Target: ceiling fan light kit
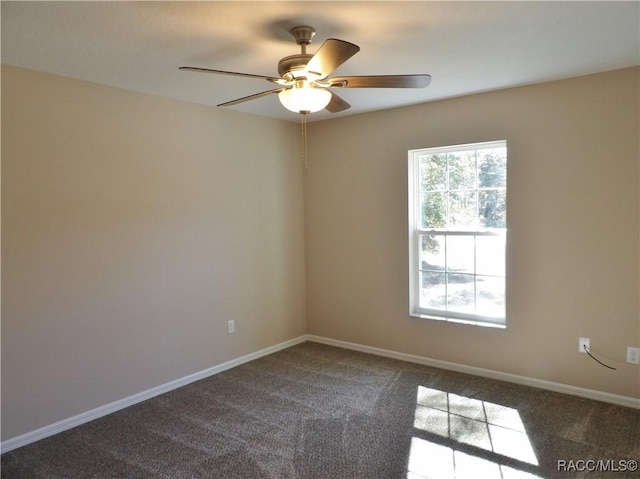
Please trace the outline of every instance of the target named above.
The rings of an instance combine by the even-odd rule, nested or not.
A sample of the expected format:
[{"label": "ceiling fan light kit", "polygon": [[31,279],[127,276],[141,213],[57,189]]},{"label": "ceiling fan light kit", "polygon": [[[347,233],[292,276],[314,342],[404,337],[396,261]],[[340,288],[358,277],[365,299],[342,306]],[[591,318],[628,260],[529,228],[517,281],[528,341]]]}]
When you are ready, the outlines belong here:
[{"label": "ceiling fan light kit", "polygon": [[281,87],[223,103],[217,106],[229,106],[276,93],[282,105],[292,112],[304,114],[320,111],[325,108],[333,114],[351,108],[347,102],[331,90],[337,88],[424,88],[430,83],[431,78],[428,74],[403,75],[346,76],[337,78],[328,78],[331,73],[360,50],[358,46],[346,41],[328,38],[314,54],[307,54],[306,49],[315,34],[315,30],[309,26],[299,26],[291,29],[290,33],[301,49],[301,53],[282,58],[278,64],[279,78],[243,73],[194,67],[179,67],[183,70],[264,79]]},{"label": "ceiling fan light kit", "polygon": [[296,113],[311,113],[319,111],[325,108],[330,102],[333,94],[325,88],[315,86],[310,82],[306,80],[296,80],[292,88],[282,90],[277,94],[282,105],[289,110]]}]

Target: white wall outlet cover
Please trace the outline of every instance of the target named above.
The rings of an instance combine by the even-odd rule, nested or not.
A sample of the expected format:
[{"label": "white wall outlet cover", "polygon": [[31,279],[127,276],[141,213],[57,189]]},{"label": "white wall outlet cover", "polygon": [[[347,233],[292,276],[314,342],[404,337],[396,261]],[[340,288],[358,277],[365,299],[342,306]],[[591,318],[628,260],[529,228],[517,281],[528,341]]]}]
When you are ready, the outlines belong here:
[{"label": "white wall outlet cover", "polygon": [[627,347],[627,363],[636,364],[640,364],[640,348],[631,347]]},{"label": "white wall outlet cover", "polygon": [[586,354],[585,345],[588,350],[590,347],[590,339],[585,337],[580,337],[579,340],[579,352]]}]

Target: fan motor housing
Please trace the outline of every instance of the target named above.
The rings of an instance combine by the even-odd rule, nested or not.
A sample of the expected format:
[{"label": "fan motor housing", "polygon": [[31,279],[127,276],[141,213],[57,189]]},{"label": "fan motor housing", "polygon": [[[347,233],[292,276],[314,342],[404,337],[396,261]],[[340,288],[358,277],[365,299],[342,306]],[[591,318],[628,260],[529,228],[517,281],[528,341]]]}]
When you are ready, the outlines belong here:
[{"label": "fan motor housing", "polygon": [[306,66],[308,62],[313,56],[312,54],[297,54],[282,58],[278,64],[278,72],[281,77],[286,78],[287,74],[290,74],[291,78],[290,79],[296,78],[296,72],[303,70]]}]

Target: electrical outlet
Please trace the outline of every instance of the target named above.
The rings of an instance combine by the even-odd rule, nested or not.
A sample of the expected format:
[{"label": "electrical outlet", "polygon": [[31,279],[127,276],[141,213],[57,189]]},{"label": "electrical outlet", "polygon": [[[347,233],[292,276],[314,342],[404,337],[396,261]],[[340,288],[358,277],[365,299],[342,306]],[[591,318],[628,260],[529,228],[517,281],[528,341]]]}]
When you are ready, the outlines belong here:
[{"label": "electrical outlet", "polygon": [[229,320],[227,324],[228,334],[236,333],[235,332],[235,321],[233,320]]},{"label": "electrical outlet", "polygon": [[579,352],[581,353],[585,353],[586,355],[585,345],[588,350],[590,347],[590,339],[585,337],[580,337],[579,340]]},{"label": "electrical outlet", "polygon": [[631,347],[627,347],[627,363],[636,364],[640,364],[640,348]]}]

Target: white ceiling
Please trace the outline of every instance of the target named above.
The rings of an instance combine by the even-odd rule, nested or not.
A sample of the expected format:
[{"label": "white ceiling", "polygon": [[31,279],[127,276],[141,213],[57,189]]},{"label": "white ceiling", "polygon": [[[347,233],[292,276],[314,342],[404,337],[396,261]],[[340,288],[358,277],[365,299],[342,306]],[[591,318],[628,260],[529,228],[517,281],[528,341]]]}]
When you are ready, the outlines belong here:
[{"label": "white ceiling", "polygon": [[[622,68],[640,64],[640,2],[456,2],[273,2],[19,2],[1,1],[3,63],[187,101],[212,105],[273,88],[273,84],[261,80],[178,71],[178,66],[192,66],[276,76],[278,59],[300,51],[287,32],[293,26],[307,24],[318,30],[309,51],[314,52],[326,38],[334,37],[358,44],[362,50],[337,70],[336,75],[431,73],[433,83],[425,89],[344,89],[339,93],[353,108],[333,115],[325,111],[312,114],[310,121],[430,101],[474,93]],[[229,108],[280,119],[299,121],[297,115],[282,108],[275,94]]]}]

